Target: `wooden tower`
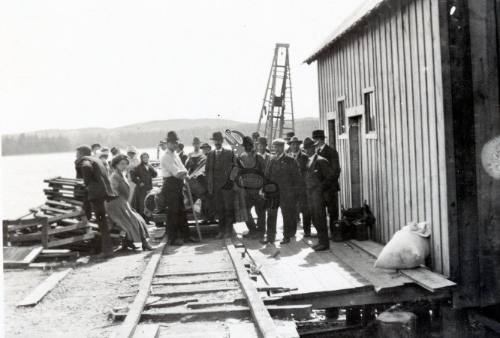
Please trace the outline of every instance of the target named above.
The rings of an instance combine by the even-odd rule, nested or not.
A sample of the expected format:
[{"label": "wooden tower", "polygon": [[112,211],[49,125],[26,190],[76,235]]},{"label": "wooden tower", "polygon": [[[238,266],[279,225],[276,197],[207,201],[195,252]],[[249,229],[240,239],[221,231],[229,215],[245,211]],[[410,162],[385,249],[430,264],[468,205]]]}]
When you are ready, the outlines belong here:
[{"label": "wooden tower", "polygon": [[275,49],[271,67],[268,78],[257,130],[260,134],[268,139],[269,144],[273,139],[281,137],[288,132],[294,132],[294,119],[292,93],[291,78],[289,60],[289,44],[277,43]]}]

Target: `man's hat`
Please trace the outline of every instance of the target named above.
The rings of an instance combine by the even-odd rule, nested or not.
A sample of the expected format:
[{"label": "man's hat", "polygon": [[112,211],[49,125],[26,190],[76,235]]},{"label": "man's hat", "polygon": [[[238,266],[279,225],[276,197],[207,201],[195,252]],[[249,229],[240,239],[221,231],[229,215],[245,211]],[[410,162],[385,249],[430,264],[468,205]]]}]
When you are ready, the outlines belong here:
[{"label": "man's hat", "polygon": [[101,145],[98,143],[94,143],[96,144],[92,144],[91,147],[93,149],[99,147],[100,149]]},{"label": "man's hat", "polygon": [[134,146],[129,146],[126,151],[126,153],[133,153],[137,154],[138,152],[136,147]]},{"label": "man's hat", "polygon": [[273,145],[278,144],[284,145],[286,143],[284,139],[280,138],[278,138],[272,141],[272,143]]},{"label": "man's hat", "polygon": [[199,147],[202,149],[206,148],[211,149],[211,147],[208,143],[204,143]]},{"label": "man's hat", "polygon": [[302,143],[301,139],[300,141],[298,137],[294,136],[287,142],[290,146],[290,144],[295,143],[302,144]]},{"label": "man's hat", "polygon": [[285,138],[287,141],[291,139],[291,138],[295,136],[295,133],[293,132],[287,132],[286,134],[286,138]]},{"label": "man's hat", "polygon": [[263,137],[258,137],[257,142],[258,143],[262,145],[267,146],[267,138]]},{"label": "man's hat", "polygon": [[178,141],[179,139],[175,131],[169,131],[165,140],[167,142],[172,142],[174,143]]},{"label": "man's hat", "polygon": [[306,137],[303,142],[303,148],[305,149],[309,149],[314,147],[315,145],[315,140],[314,142],[311,138],[307,137]]},{"label": "man's hat", "polygon": [[198,137],[194,137],[193,140],[193,145],[196,144],[200,144],[201,143],[199,138]]},{"label": "man's hat", "polygon": [[314,130],[312,133],[312,138],[314,139],[319,138],[323,138],[323,139],[325,138],[325,134],[324,130]]},{"label": "man's hat", "polygon": [[87,155],[87,156],[91,154],[91,148],[87,145],[81,145],[77,147],[76,150],[82,154]]},{"label": "man's hat", "polygon": [[221,132],[214,132],[212,136],[211,140],[218,140],[223,141],[223,136]]}]

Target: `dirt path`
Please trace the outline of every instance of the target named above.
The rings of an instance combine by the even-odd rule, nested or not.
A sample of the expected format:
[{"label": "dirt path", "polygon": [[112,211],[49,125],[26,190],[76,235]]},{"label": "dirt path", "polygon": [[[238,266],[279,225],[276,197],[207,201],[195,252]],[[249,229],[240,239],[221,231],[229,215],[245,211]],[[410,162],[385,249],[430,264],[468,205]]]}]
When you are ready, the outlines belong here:
[{"label": "dirt path", "polygon": [[16,303],[23,299],[28,293],[50,275],[51,273],[33,269],[4,271],[5,299],[4,309],[5,313],[5,337],[104,337],[109,336],[115,325],[108,318],[107,314],[113,307],[123,305],[123,301],[117,297],[130,289],[131,284],[138,282],[133,279],[124,279],[125,276],[140,275],[152,253],[139,251],[119,255],[107,261],[101,262],[95,262],[91,260],[89,264],[77,267],[53,290],[38,304],[31,308],[16,308]]}]

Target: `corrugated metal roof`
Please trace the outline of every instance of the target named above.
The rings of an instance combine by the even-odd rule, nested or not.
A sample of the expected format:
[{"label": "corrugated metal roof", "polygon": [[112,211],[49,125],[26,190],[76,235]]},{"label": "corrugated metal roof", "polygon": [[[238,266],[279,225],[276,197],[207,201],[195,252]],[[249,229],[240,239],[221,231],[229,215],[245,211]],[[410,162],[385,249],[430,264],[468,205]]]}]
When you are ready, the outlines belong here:
[{"label": "corrugated metal roof", "polygon": [[315,61],[321,53],[331,46],[338,39],[361,22],[382,4],[389,0],[367,0],[360,5],[353,13],[336,28],[334,32],[330,34],[326,40],[304,61],[309,64]]}]

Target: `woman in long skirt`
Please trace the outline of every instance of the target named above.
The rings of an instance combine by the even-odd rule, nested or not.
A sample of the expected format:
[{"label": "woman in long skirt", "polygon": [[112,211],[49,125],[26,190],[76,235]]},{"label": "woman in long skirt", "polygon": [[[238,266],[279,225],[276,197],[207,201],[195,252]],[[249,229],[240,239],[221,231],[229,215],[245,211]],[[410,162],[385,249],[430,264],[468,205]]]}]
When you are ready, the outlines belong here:
[{"label": "woman in long skirt", "polygon": [[129,159],[124,155],[118,155],[113,158],[111,165],[114,170],[110,177],[111,185],[118,198],[112,200],[106,203],[106,209],[108,214],[111,219],[119,228],[125,232],[127,236],[123,246],[135,249],[134,242],[141,242],[143,250],[153,250],[148,241],[149,236],[146,223],[142,217],[138,213],[133,210],[128,201],[130,194],[130,187],[126,177],[126,170],[129,164]]}]

